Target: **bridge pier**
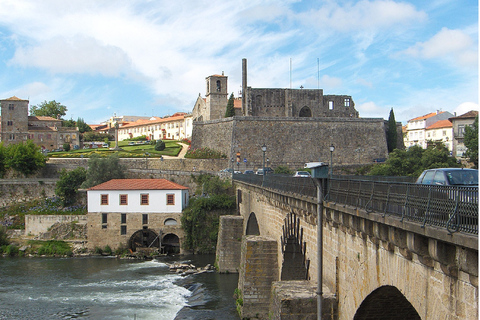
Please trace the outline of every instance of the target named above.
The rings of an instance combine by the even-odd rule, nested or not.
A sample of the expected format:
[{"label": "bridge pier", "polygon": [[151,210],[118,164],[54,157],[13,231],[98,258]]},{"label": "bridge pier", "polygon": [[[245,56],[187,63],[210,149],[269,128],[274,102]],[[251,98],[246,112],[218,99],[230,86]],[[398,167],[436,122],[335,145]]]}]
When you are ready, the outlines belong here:
[{"label": "bridge pier", "polygon": [[228,272],[233,273],[238,273],[240,264],[242,236],[243,236],[243,217],[239,216],[226,215],[224,216],[220,216],[216,255],[216,266],[218,271],[222,273]]},{"label": "bridge pier", "polygon": [[242,241],[241,256],[241,261],[238,288],[243,302],[240,306],[241,314],[241,318],[251,318],[268,319],[270,300],[272,287],[272,283],[278,280],[278,270],[277,241],[261,236],[245,236]]}]

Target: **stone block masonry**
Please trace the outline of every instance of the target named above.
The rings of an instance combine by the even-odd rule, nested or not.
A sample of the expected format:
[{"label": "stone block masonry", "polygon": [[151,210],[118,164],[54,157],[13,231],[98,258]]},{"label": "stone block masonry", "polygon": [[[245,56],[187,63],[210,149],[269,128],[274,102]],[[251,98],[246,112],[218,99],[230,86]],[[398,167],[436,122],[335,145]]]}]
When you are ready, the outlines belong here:
[{"label": "stone block masonry", "polygon": [[82,224],[87,224],[87,215],[25,215],[25,235],[32,235],[36,236],[42,233],[46,233],[51,226],[58,222],[63,223],[67,223],[76,222]]},{"label": "stone block masonry", "polygon": [[243,305],[241,308],[241,318],[251,318],[268,319],[271,290],[272,283],[278,280],[277,249],[277,241],[260,236],[245,236],[242,241],[241,263],[239,278],[239,288],[243,301]]},{"label": "stone block masonry", "polygon": [[239,216],[220,216],[219,230],[216,253],[216,259],[218,271],[224,273],[224,272],[237,273],[239,272],[240,259],[241,253],[241,243],[243,231],[243,217]]},{"label": "stone block masonry", "polygon": [[374,159],[387,158],[387,149],[384,119],[334,118],[276,118],[254,117],[235,117],[204,122],[194,122],[192,138],[192,148],[208,147],[226,154],[228,159],[236,159],[238,153],[241,161],[239,170],[261,168],[263,157],[261,147],[264,143],[267,147],[266,156],[269,160],[269,164],[272,168],[283,164],[293,168],[303,167],[304,162],[319,161],[330,162],[330,155],[329,147],[332,143],[336,147],[332,155],[334,166],[361,165],[373,163]]}]

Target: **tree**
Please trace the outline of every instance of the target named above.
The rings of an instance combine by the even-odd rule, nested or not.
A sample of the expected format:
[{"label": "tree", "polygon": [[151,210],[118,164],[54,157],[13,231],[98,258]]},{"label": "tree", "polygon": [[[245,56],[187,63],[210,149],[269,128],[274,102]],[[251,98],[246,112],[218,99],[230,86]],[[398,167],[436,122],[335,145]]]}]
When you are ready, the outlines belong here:
[{"label": "tree", "polygon": [[226,108],[225,117],[231,117],[235,116],[234,103],[234,97],[233,93],[232,93],[229,98]]},{"label": "tree", "polygon": [[68,206],[75,203],[77,193],[79,188],[86,179],[86,171],[83,167],[79,167],[71,171],[66,171],[64,168],[61,172],[60,177],[56,184],[55,190],[55,194],[62,200],[64,206]]},{"label": "tree", "polygon": [[0,143],[0,178],[4,178],[3,177],[7,169],[6,160],[6,154],[7,150],[6,147],[4,147],[3,143]]},{"label": "tree", "polygon": [[63,150],[67,152],[70,151],[71,148],[69,143],[64,143],[63,146]]},{"label": "tree", "polygon": [[469,161],[473,163],[475,168],[478,168],[478,115],[477,115],[474,122],[471,127],[466,125],[464,135],[464,143],[467,149],[465,155],[469,160]]},{"label": "tree", "polygon": [[390,111],[388,122],[387,135],[387,146],[389,154],[392,151],[397,148],[397,127],[393,110],[393,107]]},{"label": "tree", "polygon": [[157,151],[162,151],[164,150],[166,146],[164,141],[160,140],[157,140],[154,148]]},{"label": "tree", "polygon": [[68,120],[63,120],[62,122],[62,126],[65,127],[75,127],[77,126],[76,122],[72,119]]},{"label": "tree", "polygon": [[35,116],[47,116],[55,118],[65,116],[67,109],[67,107],[54,100],[53,100],[49,102],[45,101],[38,105],[35,105],[31,106],[30,111],[30,115]]},{"label": "tree", "polygon": [[107,133],[96,132],[92,131],[88,131],[83,134],[83,137],[84,141],[104,141],[106,137],[107,138],[110,140],[114,140],[114,136]]},{"label": "tree", "polygon": [[94,154],[90,158],[88,162],[88,167],[86,175],[86,181],[82,184],[82,188],[88,188],[102,183],[108,181],[112,179],[121,179],[125,178],[125,170],[124,166],[119,163],[119,157],[115,155],[111,155],[105,158],[101,158],[100,156]]},{"label": "tree", "polygon": [[84,119],[79,117],[76,122],[80,133],[83,133],[92,131],[92,129],[84,120]]},{"label": "tree", "polygon": [[6,150],[6,166],[18,172],[22,173],[27,176],[32,174],[36,172],[40,169],[44,167],[46,162],[46,157],[42,153],[37,145],[34,144],[32,140],[27,140],[26,144],[22,142],[21,143],[9,145]]},{"label": "tree", "polygon": [[415,145],[406,150],[395,149],[389,156],[388,160],[383,164],[374,165],[369,175],[402,176],[406,176],[417,177],[421,174],[423,170],[427,169],[443,167],[458,167],[460,166],[454,157],[450,156],[447,148],[440,142],[425,149]]}]

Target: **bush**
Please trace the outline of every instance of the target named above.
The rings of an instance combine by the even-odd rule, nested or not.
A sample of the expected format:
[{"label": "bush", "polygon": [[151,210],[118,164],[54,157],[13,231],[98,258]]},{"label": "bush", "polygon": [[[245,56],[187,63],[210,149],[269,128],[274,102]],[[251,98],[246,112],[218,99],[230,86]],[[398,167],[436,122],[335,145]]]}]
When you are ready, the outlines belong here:
[{"label": "bush", "polygon": [[52,255],[71,256],[74,255],[69,244],[63,241],[51,240],[46,242],[38,249],[37,253],[40,255],[47,255],[51,256]]},{"label": "bush", "polygon": [[63,150],[67,152],[70,151],[71,148],[69,143],[64,143],[63,146]]},{"label": "bush", "polygon": [[3,253],[9,256],[14,256],[18,254],[19,250],[20,249],[16,246],[12,244],[8,244],[10,245],[2,246],[2,249]]},{"label": "bush", "polygon": [[103,254],[104,253],[108,255],[111,255],[112,254],[112,250],[109,245],[106,245],[103,250]]},{"label": "bush", "polygon": [[166,145],[164,144],[166,143],[161,140],[157,140],[155,146],[155,150],[157,151],[161,151],[165,150]]},{"label": "bush", "polygon": [[293,171],[291,170],[286,166],[279,165],[281,166],[276,167],[274,171],[275,174],[293,174]]},{"label": "bush", "polygon": [[196,149],[192,149],[194,150],[189,149],[185,155],[185,158],[198,159],[225,159],[226,155],[221,153],[221,152],[207,148],[200,148]]}]

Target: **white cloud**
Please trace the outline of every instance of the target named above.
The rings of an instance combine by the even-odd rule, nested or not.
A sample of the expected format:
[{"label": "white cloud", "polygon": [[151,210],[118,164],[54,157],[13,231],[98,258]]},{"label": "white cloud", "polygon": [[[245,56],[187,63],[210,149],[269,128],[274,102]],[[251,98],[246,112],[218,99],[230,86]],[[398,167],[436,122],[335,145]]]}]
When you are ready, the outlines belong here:
[{"label": "white cloud", "polygon": [[478,103],[470,102],[464,102],[457,106],[453,111],[457,116],[459,116],[473,110],[476,111],[480,111],[480,108]]},{"label": "white cloud", "polygon": [[118,76],[125,72],[128,68],[130,64],[128,58],[123,51],[112,46],[102,46],[95,39],[76,36],[69,39],[58,37],[48,40],[36,46],[24,47],[18,48],[10,62],[23,67],[35,67],[44,69],[52,73],[76,73],[99,74],[106,76]]},{"label": "white cloud", "polygon": [[370,101],[362,103],[359,103],[355,105],[355,109],[359,112],[359,116],[362,118],[379,118],[384,117],[383,112],[384,114],[386,109],[385,106],[381,107],[375,104],[375,102]]},{"label": "white cloud", "polygon": [[413,57],[425,59],[446,59],[464,66],[476,66],[478,63],[478,50],[470,35],[461,30],[452,30],[447,28],[443,28],[438,33],[428,40],[424,42],[419,42],[405,50],[403,53]]},{"label": "white cloud", "polygon": [[302,20],[318,26],[324,28],[336,30],[344,32],[348,31],[371,30],[379,30],[393,27],[397,25],[405,25],[426,20],[426,12],[416,10],[414,6],[408,3],[399,3],[394,1],[384,0],[368,1],[364,0],[353,3],[349,3],[343,6],[341,6],[334,1],[329,2],[318,10],[314,11],[310,11],[301,16]]}]

